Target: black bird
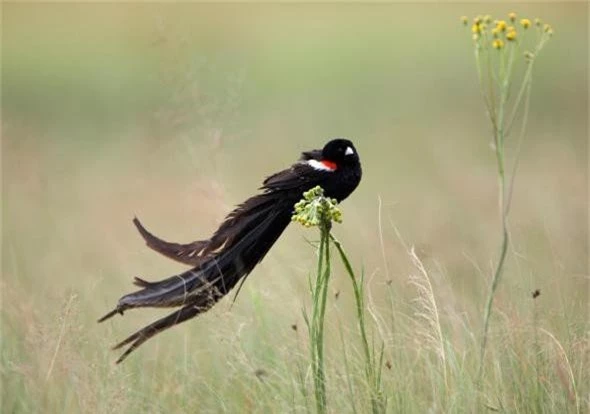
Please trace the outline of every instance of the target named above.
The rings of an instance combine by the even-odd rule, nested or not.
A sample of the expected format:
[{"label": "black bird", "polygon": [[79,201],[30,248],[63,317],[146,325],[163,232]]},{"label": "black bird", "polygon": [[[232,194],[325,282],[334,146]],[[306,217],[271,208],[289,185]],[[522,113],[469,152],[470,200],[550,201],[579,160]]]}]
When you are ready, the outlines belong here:
[{"label": "black bird", "polygon": [[290,222],[295,204],[303,197],[303,193],[318,185],[322,187],[326,196],[341,201],[348,197],[359,184],[362,172],[358,154],[351,141],[344,139],[334,139],[327,143],[322,150],[303,152],[300,160],[289,168],[267,177],[261,188],[262,193],[248,199],[233,210],[210,239],[184,244],[166,242],[147,231],[138,219],[134,218],[134,223],[149,247],[168,257],[193,267],[192,269],[157,282],[150,282],[136,277],[133,283],[143,289],[122,297],[114,310],[102,317],[98,322],[106,320],[118,313],[122,315],[125,310],[138,307],[181,307],[177,311],[143,328],[112,348],[118,349],[126,345],[131,344],[116,362],[121,362],[140,345],[161,331],[192,318],[209,309],[249,274],[264,257]]}]

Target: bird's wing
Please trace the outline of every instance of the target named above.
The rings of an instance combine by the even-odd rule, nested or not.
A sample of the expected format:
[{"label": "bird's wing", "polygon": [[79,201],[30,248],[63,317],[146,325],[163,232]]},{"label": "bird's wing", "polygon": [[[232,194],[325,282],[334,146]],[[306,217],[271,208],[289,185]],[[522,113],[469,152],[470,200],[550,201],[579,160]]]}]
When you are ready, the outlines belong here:
[{"label": "bird's wing", "polygon": [[310,160],[313,162],[316,159],[308,160],[302,160],[296,163],[289,168],[281,171],[266,178],[261,188],[267,192],[296,190],[301,192],[300,198],[302,197],[302,193],[312,188],[323,183],[332,173],[328,170],[315,168],[310,164]]}]

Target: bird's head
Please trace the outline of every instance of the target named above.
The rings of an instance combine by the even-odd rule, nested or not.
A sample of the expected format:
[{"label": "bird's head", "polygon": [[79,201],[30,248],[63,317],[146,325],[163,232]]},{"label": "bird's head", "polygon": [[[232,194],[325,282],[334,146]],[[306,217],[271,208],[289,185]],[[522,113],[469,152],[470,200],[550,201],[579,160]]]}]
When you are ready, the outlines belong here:
[{"label": "bird's head", "polygon": [[352,142],[346,139],[339,138],[329,141],[322,150],[322,160],[334,163],[338,166],[355,165],[359,164],[359,156]]}]

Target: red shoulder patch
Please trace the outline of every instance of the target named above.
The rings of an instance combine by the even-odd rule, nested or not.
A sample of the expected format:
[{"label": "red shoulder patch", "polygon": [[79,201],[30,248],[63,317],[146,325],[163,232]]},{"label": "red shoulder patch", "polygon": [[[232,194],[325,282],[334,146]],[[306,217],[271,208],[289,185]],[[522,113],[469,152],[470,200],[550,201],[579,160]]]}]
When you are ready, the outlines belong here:
[{"label": "red shoulder patch", "polygon": [[337,168],[337,164],[334,162],[327,160],[322,160],[321,163],[327,168],[331,170],[336,170]]}]

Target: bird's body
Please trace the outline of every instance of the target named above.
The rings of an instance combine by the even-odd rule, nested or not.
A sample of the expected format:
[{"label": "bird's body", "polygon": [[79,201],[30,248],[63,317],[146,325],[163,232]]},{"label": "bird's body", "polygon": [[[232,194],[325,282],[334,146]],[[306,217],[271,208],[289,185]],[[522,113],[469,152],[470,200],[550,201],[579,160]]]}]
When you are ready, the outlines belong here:
[{"label": "bird's body", "polygon": [[300,160],[289,168],[268,177],[261,188],[262,193],[251,197],[231,212],[211,238],[186,244],[170,243],[158,238],[146,230],[137,218],[133,221],[149,247],[168,257],[194,267],[189,270],[158,282],[149,282],[135,277],[134,283],[143,289],[122,297],[115,309],[99,320],[101,322],[128,309],[139,307],[182,307],[175,312],[147,326],[116,345],[115,349],[131,344],[117,362],[121,362],[127,355],[152,336],[174,325],[194,317],[210,308],[245,278],[264,257],[291,221],[294,205],[303,197],[303,193],[318,185],[322,187],[326,196],[342,202],[358,185],[362,174],[358,154],[350,140],[336,139],[329,142],[323,149],[304,152]]}]

